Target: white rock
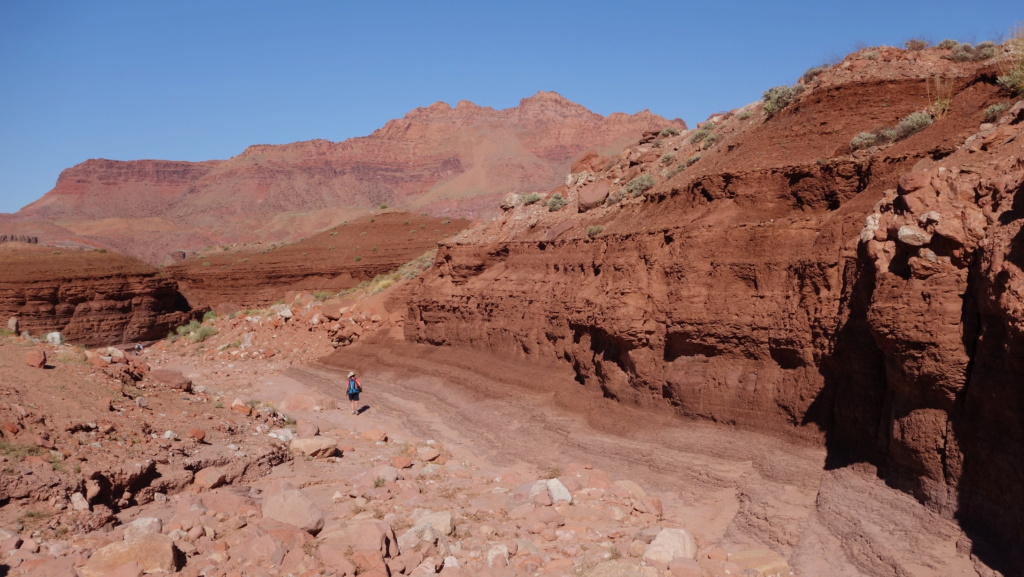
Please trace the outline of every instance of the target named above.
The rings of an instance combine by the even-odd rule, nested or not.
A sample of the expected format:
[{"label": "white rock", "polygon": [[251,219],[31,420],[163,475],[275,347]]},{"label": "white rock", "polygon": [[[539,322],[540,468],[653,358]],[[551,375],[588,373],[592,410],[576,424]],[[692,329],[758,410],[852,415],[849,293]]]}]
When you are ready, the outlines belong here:
[{"label": "white rock", "polygon": [[696,541],[692,535],[684,529],[678,528],[664,528],[647,548],[643,556],[647,562],[666,566],[672,559],[678,558],[695,559],[697,551]]},{"label": "white rock", "polygon": [[130,540],[135,539],[144,535],[151,534],[159,534],[162,530],[162,520],[155,517],[141,517],[126,525],[124,531],[124,540]]},{"label": "white rock", "polygon": [[72,507],[76,510],[81,511],[90,511],[91,507],[88,501],[84,495],[80,491],[72,494],[70,499]]},{"label": "white rock", "polygon": [[498,544],[490,547],[487,551],[485,556],[485,560],[488,567],[497,568],[509,566],[509,551],[507,546],[503,544]]},{"label": "white rock", "polygon": [[561,481],[556,478],[547,480],[546,484],[552,503],[562,501],[570,503],[572,502],[572,496],[570,492]]},{"label": "white rock", "polygon": [[50,332],[45,335],[44,338],[47,343],[53,345],[59,345],[63,344],[63,338],[61,332]]}]

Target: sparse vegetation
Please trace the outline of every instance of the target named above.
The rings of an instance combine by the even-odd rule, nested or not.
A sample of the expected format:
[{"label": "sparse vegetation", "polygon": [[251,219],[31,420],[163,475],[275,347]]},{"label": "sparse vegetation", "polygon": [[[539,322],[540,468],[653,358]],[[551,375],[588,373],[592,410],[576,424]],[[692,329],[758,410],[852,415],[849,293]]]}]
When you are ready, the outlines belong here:
[{"label": "sparse vegetation", "polygon": [[603,226],[596,225],[592,225],[587,227],[586,232],[588,237],[592,238],[598,235],[604,230]]},{"label": "sparse vegetation", "polygon": [[917,38],[911,38],[904,43],[905,47],[907,51],[919,51],[924,49],[929,46],[929,42],[923,39]]},{"label": "sparse vegetation", "polygon": [[710,135],[715,126],[714,122],[706,122],[691,134],[690,141],[689,139],[690,144],[697,144],[701,142]]},{"label": "sparse vegetation", "polygon": [[360,262],[362,259],[362,257],[357,255],[357,256],[354,257],[354,261],[356,262]]},{"label": "sparse vegetation", "polygon": [[996,122],[1003,113],[1009,107],[1009,103],[998,103],[986,107],[983,112],[984,121],[989,123]]},{"label": "sparse vegetation", "polygon": [[202,326],[197,330],[188,335],[189,342],[196,343],[202,342],[211,336],[218,334],[217,329],[211,326]]},{"label": "sparse vegetation", "polygon": [[937,47],[943,49],[951,49],[959,43],[955,40],[949,39],[945,39],[936,45]]},{"label": "sparse vegetation", "polygon": [[676,136],[680,135],[680,130],[675,127],[666,127],[659,132],[659,136],[663,137]]},{"label": "sparse vegetation", "polygon": [[632,197],[636,197],[645,192],[654,186],[656,182],[653,176],[647,174],[643,174],[631,180],[630,180],[624,188],[624,193]]},{"label": "sparse vegetation", "polygon": [[672,163],[675,159],[675,155],[670,153],[666,153],[668,154],[663,155],[660,160],[661,163],[667,165]]},{"label": "sparse vegetation", "polygon": [[1009,50],[1011,56],[1003,67],[1003,73],[996,79],[1000,86],[1007,90],[1012,94],[1017,95],[1024,94],[1024,25],[1019,25],[1013,33],[1011,39],[1004,44]]},{"label": "sparse vegetation", "polygon": [[827,70],[829,66],[823,65],[819,66],[813,67],[804,72],[800,79],[800,83],[806,84]]},{"label": "sparse vegetation", "polygon": [[326,300],[331,297],[334,293],[327,291],[316,291],[312,293],[316,300],[322,302]]},{"label": "sparse vegetation", "polygon": [[749,109],[745,109],[740,112],[736,117],[740,120],[744,120],[749,119],[752,115],[753,117],[753,111]]},{"label": "sparse vegetation", "polygon": [[720,139],[721,135],[719,134],[712,134],[705,138],[702,144],[702,150],[707,150],[710,148]]},{"label": "sparse vegetation", "polygon": [[538,193],[529,193],[523,197],[522,201],[523,205],[531,205],[537,203],[541,198]]},{"label": "sparse vegetation", "polygon": [[553,212],[561,210],[567,203],[567,200],[559,193],[555,193],[549,200],[547,204],[549,211]]},{"label": "sparse vegetation", "polygon": [[893,128],[885,128],[870,132],[862,132],[858,134],[850,141],[851,150],[858,150],[874,146],[879,146],[904,139],[932,124],[934,118],[927,112],[914,112],[903,119]]},{"label": "sparse vegetation", "polygon": [[381,210],[384,210],[388,208],[388,205],[386,204],[381,204],[380,207]]},{"label": "sparse vegetation", "polygon": [[873,50],[872,51],[868,51],[863,54],[864,58],[868,60],[876,60],[878,57],[878,52]]},{"label": "sparse vegetation", "polygon": [[792,104],[804,89],[802,83],[797,85],[787,86],[786,85],[773,87],[763,93],[764,111],[769,119],[785,108]]},{"label": "sparse vegetation", "polygon": [[996,49],[994,43],[987,41],[980,43],[976,46],[969,43],[956,43],[950,47],[951,52],[948,58],[954,61],[961,62],[979,61],[988,59],[994,57],[996,53]]},{"label": "sparse vegetation", "polygon": [[202,318],[202,322],[206,322],[217,318],[217,313],[213,310],[209,310],[204,313],[204,314]]},{"label": "sparse vegetation", "polygon": [[0,440],[0,454],[4,455],[13,460],[20,461],[29,456],[39,456],[44,453],[44,449],[40,446],[13,442],[5,440]]}]

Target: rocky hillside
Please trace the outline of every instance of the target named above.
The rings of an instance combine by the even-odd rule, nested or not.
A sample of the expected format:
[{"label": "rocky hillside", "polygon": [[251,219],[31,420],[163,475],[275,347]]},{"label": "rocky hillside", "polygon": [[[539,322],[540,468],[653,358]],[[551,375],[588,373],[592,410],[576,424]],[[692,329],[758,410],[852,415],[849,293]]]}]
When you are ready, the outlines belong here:
[{"label": "rocky hillside", "polygon": [[667,127],[686,128],[682,120],[669,121],[651,113],[598,115],[553,93],[538,93],[511,109],[496,110],[461,101],[455,108],[440,102],[391,121],[371,135],[339,142],[317,140],[281,145],[254,145],[232,159],[201,162],[90,160],[62,172],[54,189],[36,202],[0,222],[0,233],[18,225],[23,230],[31,223],[60,223],[65,232],[50,230],[39,239],[46,244],[77,237],[155,263],[167,262],[173,253],[238,242],[296,241],[385,205],[447,216],[479,216],[493,210],[504,193],[546,190],[562,182],[572,160],[586,149],[616,150],[645,131]]},{"label": "rocky hillside", "polygon": [[[880,476],[942,514],[960,519],[978,543],[1024,543],[1024,471],[1018,466],[1024,457],[1022,370],[1012,352],[1020,336],[1020,210],[1024,194],[1024,106],[996,83],[1009,58],[996,46],[993,57],[961,62],[950,50],[865,49],[828,68],[811,71],[795,86],[772,89],[763,102],[713,117],[694,131],[649,134],[617,155],[585,157],[573,167],[568,184],[540,197],[509,196],[503,217],[443,244],[435,265],[413,295],[405,334],[418,342],[485,350],[515,358],[562,362],[573,369],[580,392],[645,407],[670,407],[677,413],[788,436],[822,439],[828,448],[830,469],[865,460],[877,466]],[[993,554],[978,544],[975,554]]]},{"label": "rocky hillside", "polygon": [[152,266],[130,257],[103,251],[47,247],[35,244],[10,242],[0,244],[0,318],[18,317],[18,327],[10,326],[8,330],[27,331],[36,336],[55,330],[71,341],[91,345],[121,343],[162,338],[175,327],[190,321],[192,308],[177,290],[177,284]]}]

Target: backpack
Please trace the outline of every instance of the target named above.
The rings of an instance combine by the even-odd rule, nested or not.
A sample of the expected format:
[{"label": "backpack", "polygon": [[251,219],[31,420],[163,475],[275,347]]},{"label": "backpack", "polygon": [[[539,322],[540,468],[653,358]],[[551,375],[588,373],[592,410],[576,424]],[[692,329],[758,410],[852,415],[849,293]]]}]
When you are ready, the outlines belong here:
[{"label": "backpack", "polygon": [[355,378],[350,378],[348,382],[348,393],[352,394],[355,393],[361,392],[361,387],[358,382]]}]

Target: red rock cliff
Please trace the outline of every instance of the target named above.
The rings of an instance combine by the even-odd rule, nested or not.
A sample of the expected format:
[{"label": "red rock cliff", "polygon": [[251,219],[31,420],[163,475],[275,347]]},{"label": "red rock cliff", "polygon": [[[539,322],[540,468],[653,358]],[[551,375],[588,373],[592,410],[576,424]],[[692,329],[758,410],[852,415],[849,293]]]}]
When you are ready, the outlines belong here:
[{"label": "red rock cliff", "polygon": [[[475,216],[487,211],[494,215],[501,194],[548,189],[562,182],[573,159],[587,149],[619,148],[646,131],[668,127],[686,128],[681,120],[670,121],[646,111],[633,115],[619,114],[603,117],[554,93],[541,93],[522,100],[518,107],[498,111],[462,101],[454,108],[444,103],[418,108],[367,136],[339,142],[317,140],[281,145],[254,145],[230,160],[201,162],[90,160],[62,172],[54,189],[6,221],[57,221],[80,235],[151,262],[163,262],[172,251],[198,249],[210,245],[271,239],[295,241],[383,204],[439,214]],[[299,214],[322,215],[318,218],[299,219],[274,217]],[[328,225],[309,230],[306,223],[326,221]]]},{"label": "red rock cliff", "polygon": [[137,260],[112,253],[6,243],[0,246],[0,266],[5,274],[0,279],[0,318],[18,317],[21,329],[38,336],[51,331],[60,331],[68,342],[86,345],[101,345],[163,338],[175,327],[190,321],[190,308],[172,280],[162,277],[156,269]]},{"label": "red rock cliff", "polygon": [[[539,203],[518,207],[479,231],[445,244],[411,304],[407,336],[421,342],[561,360],[574,368],[577,381],[564,385],[612,399],[751,428],[813,438],[823,433],[833,467],[864,459],[878,465],[881,476],[937,510],[962,519],[973,535],[1004,543],[1024,542],[1024,432],[1019,415],[1024,414],[1024,370],[1015,354],[1024,309],[1021,234],[1024,173],[1024,115],[1019,105],[996,125],[982,125],[982,109],[1007,97],[995,86],[993,69],[932,59],[928,69],[916,62],[930,55],[887,51],[883,69],[855,54],[812,83],[792,106],[767,120],[758,105],[712,119],[702,141],[696,132],[660,139],[648,137],[616,157],[583,159],[560,192],[570,203],[556,212]],[[950,108],[929,127],[896,143],[851,153],[849,142],[860,132],[881,129],[933,104],[926,87],[938,73],[952,79]]]}]

